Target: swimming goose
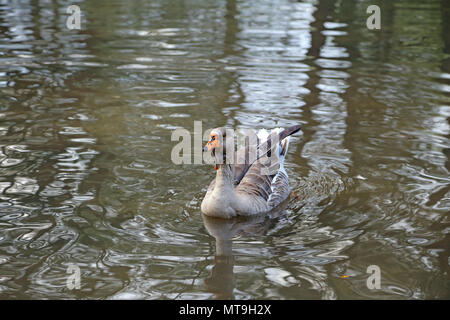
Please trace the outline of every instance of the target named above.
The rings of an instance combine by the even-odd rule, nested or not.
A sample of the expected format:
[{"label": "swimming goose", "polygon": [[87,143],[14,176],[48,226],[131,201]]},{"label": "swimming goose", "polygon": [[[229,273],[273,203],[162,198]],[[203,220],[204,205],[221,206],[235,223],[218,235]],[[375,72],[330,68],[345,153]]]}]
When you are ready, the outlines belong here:
[{"label": "swimming goose", "polygon": [[237,216],[249,216],[269,212],[275,208],[289,196],[290,192],[288,177],[283,164],[288,149],[290,136],[300,130],[300,126],[293,126],[283,130],[278,128],[268,132],[262,129],[258,132],[256,141],[237,151],[231,150],[227,158],[226,147],[230,141],[234,142],[234,135],[224,127],[211,130],[210,139],[205,146],[203,152],[210,151],[215,161],[216,177],[209,186],[201,205],[201,211],[208,216],[224,218],[231,218]]}]

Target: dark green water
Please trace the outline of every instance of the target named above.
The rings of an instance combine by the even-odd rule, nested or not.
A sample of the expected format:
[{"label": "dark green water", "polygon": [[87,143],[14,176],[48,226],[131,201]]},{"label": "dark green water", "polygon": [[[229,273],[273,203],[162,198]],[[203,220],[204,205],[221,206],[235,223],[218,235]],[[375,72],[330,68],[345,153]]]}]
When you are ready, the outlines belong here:
[{"label": "dark green water", "polygon": [[[448,1],[312,1],[159,0],[153,1],[0,1],[0,299],[215,299],[449,299],[450,205],[450,5]],[[215,170],[209,165],[176,165],[171,162],[172,133],[177,127],[193,131],[194,121],[203,121],[203,129],[226,125],[235,128],[267,128],[303,124],[303,134],[292,138],[286,166],[294,194],[277,217],[261,217],[251,221],[220,221],[203,218],[198,207]],[[67,6],[77,3],[82,11],[81,30],[66,29]],[[367,7],[373,3],[381,7],[381,30],[366,29]],[[66,287],[68,265],[77,265],[81,271],[80,290]],[[368,266],[377,265],[381,271],[381,289],[367,288]]]}]

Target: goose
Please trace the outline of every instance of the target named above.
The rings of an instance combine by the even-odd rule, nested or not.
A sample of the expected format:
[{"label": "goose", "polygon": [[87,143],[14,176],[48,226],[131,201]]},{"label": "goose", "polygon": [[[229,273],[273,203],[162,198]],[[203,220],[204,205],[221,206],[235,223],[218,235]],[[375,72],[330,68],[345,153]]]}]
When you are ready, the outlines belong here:
[{"label": "goose", "polygon": [[284,160],[288,149],[290,136],[300,130],[301,126],[297,125],[284,129],[279,128],[273,129],[270,133],[266,130],[258,130],[256,142],[240,149],[237,151],[231,150],[227,156],[228,141],[234,141],[234,133],[224,127],[216,128],[210,131],[210,139],[202,151],[211,153],[215,163],[216,177],[210,184],[201,205],[201,211],[208,216],[228,219],[238,216],[249,216],[268,213],[289,197],[290,190],[287,172],[284,167]]}]

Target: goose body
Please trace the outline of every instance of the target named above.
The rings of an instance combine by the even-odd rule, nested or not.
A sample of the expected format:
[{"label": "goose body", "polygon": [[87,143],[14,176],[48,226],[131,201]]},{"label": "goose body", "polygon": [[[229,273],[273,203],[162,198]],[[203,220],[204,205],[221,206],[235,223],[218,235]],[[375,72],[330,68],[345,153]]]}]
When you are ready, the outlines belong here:
[{"label": "goose body", "polygon": [[[274,209],[289,196],[290,190],[287,173],[284,168],[284,160],[288,149],[290,135],[300,130],[300,126],[294,126],[283,130],[278,128],[273,130],[269,133],[265,130],[260,130],[257,135],[257,140],[253,148],[245,147],[233,153],[233,163],[226,163],[224,153],[222,162],[215,152],[217,148],[224,147],[225,128],[213,129],[210,135],[211,139],[205,147],[205,151],[211,151],[216,160],[216,177],[209,186],[201,205],[201,211],[208,216],[224,218],[230,218],[238,216],[247,216],[267,213]],[[254,156],[251,152],[259,154]]]}]

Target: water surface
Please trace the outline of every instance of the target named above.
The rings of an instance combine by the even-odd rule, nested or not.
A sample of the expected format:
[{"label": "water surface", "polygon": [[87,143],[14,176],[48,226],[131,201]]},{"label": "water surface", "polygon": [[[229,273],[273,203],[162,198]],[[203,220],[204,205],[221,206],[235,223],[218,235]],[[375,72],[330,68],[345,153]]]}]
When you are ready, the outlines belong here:
[{"label": "water surface", "polygon": [[[0,299],[230,299],[449,299],[450,165],[450,7],[448,1],[346,1],[316,0],[301,1],[237,0],[206,1],[86,1],[0,0]],[[245,220],[222,221],[201,216],[200,203],[215,170],[209,165],[174,165],[170,159],[173,129],[182,128],[193,131],[194,121],[202,121],[204,130],[224,125],[235,128],[267,128],[303,124],[303,133],[292,138],[286,165],[293,191],[287,205],[271,216]],[[67,6],[77,3],[82,11],[81,30],[66,29]],[[378,3],[382,14],[381,30],[367,30],[367,6]],[[69,290],[66,285],[68,265],[77,265],[81,272],[81,289]],[[371,291],[366,284],[370,264],[381,269],[381,289]]]}]

